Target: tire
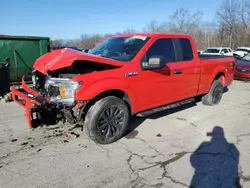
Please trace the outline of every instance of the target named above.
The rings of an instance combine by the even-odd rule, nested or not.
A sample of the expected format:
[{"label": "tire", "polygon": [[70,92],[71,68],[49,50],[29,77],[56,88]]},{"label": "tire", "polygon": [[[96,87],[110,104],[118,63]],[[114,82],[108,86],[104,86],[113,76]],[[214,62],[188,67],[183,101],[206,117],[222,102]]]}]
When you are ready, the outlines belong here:
[{"label": "tire", "polygon": [[85,121],[84,120],[85,131],[89,138],[95,142],[101,144],[109,144],[114,142],[120,139],[126,132],[128,126],[130,114],[129,116],[129,110],[125,102],[119,98],[112,96],[108,96],[97,101],[90,107],[86,114]]},{"label": "tire", "polygon": [[209,93],[203,96],[201,100],[204,105],[213,106],[219,104],[221,100],[224,90],[224,88],[222,84],[219,80],[214,80],[211,86]]}]

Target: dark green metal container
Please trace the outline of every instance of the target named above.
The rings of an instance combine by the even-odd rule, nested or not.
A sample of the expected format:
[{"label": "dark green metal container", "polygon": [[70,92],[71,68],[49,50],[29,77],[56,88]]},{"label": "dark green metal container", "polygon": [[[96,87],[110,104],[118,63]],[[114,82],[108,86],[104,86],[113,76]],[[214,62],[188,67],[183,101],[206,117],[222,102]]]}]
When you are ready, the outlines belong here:
[{"label": "dark green metal container", "polygon": [[12,36],[0,35],[0,62],[8,62],[10,65],[9,69],[10,71],[10,82],[13,83],[20,82],[23,75],[25,77],[27,81],[31,80],[31,75],[34,62],[41,56],[49,52],[50,50],[50,39],[47,37],[40,37],[20,36]]}]

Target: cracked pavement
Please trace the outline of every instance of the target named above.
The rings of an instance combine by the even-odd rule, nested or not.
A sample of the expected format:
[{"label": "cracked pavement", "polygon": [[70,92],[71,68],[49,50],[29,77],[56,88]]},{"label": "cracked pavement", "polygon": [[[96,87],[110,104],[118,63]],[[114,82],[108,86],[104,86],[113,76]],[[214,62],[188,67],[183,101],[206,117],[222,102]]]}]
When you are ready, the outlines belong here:
[{"label": "cracked pavement", "polygon": [[[250,187],[250,103],[250,83],[235,81],[223,96],[222,102],[218,105],[213,107],[203,106],[200,102],[195,105],[190,105],[177,109],[153,115],[146,119],[133,117],[130,126],[131,132],[125,137],[113,144],[107,145],[98,145],[89,140],[80,127],[71,127],[60,125],[48,127],[42,127],[32,130],[28,129],[23,110],[14,103],[0,104],[0,188],[32,188],[36,187],[43,188],[83,188],[113,188],[175,188],[190,187],[191,183],[196,187],[206,188],[211,187],[239,187],[240,183],[244,188]],[[219,134],[212,132],[215,127],[221,127],[225,134]],[[214,133],[211,138],[208,133]]]}]

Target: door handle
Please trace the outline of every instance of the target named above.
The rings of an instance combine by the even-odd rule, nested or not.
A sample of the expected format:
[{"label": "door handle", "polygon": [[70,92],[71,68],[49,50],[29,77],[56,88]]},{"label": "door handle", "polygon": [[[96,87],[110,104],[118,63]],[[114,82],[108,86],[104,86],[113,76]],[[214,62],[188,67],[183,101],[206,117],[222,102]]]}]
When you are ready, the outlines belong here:
[{"label": "door handle", "polygon": [[180,70],[174,70],[174,74],[182,74],[182,71]]},{"label": "door handle", "polygon": [[198,73],[200,70],[200,68],[194,68],[194,73]]}]

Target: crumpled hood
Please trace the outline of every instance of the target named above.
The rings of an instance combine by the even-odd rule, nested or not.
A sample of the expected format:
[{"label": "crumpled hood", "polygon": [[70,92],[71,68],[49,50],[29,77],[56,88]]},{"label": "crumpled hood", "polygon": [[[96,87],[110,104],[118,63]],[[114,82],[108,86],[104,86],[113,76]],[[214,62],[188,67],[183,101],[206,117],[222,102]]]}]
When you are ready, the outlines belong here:
[{"label": "crumpled hood", "polygon": [[111,65],[119,67],[123,66],[122,62],[106,58],[93,55],[89,54],[82,53],[82,52],[67,48],[63,48],[65,49],[55,50],[44,55],[37,59],[33,67],[36,70],[46,75],[48,75],[48,71],[52,71],[57,70],[63,68],[69,67],[77,60],[82,60],[92,62],[97,62],[101,64],[104,64]]},{"label": "crumpled hood", "polygon": [[250,62],[248,61],[243,61],[239,60],[235,63],[235,67],[244,68],[250,68]]}]

